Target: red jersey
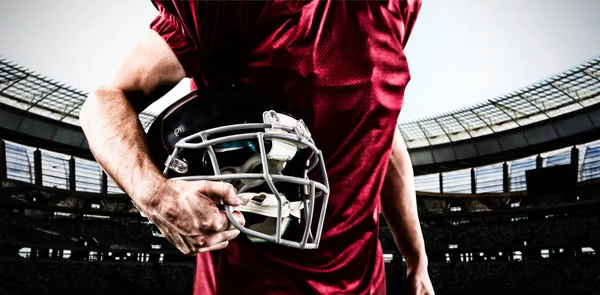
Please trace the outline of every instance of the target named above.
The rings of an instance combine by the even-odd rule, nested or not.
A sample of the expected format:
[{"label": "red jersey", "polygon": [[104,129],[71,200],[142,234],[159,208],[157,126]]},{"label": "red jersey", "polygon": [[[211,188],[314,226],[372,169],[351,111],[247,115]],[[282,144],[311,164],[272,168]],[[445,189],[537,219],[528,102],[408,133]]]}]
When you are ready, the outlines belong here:
[{"label": "red jersey", "polygon": [[379,195],[387,165],[405,88],[410,78],[408,66],[403,50],[420,8],[420,0],[358,1],[306,1],[300,2],[278,1],[171,1],[155,2],[159,13],[150,26],[163,37],[172,49],[196,87],[227,85],[232,82],[242,82],[281,100],[295,117],[303,119],[311,130],[313,139],[324,155],[330,184],[330,195],[319,250],[305,250],[290,248],[269,243],[253,244],[235,239],[223,250],[198,255],[194,288],[194,294],[385,294],[385,276],[382,252],[378,238]]}]

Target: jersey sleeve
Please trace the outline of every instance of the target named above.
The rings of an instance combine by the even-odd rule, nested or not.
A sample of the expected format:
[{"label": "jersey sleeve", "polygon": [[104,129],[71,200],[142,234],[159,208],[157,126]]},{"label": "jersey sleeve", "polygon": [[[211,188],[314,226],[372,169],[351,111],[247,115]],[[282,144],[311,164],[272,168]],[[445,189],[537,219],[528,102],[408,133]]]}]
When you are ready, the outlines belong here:
[{"label": "jersey sleeve", "polygon": [[402,43],[404,48],[406,45],[414,27],[417,18],[422,4],[422,0],[405,0],[407,1],[402,1],[401,6],[401,12],[403,16],[404,22],[405,31],[404,31]]},{"label": "jersey sleeve", "polygon": [[158,33],[166,42],[178,59],[185,71],[187,77],[196,77],[200,76],[200,55],[198,49],[200,35],[195,32],[193,33],[188,31],[178,11],[180,11],[176,1],[171,2],[167,1],[155,1],[152,2],[158,11],[158,15],[154,18],[150,24],[150,28]]}]

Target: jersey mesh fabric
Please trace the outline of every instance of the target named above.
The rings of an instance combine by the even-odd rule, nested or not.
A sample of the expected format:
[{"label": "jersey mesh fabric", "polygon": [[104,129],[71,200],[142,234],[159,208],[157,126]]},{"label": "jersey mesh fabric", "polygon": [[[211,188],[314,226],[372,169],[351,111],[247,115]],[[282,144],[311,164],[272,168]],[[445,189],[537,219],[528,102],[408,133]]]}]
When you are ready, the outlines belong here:
[{"label": "jersey mesh fabric", "polygon": [[193,294],[385,294],[385,278],[382,252],[378,239],[379,195],[397,121],[402,106],[404,91],[410,77],[404,49],[420,7],[420,0],[358,1],[305,1],[301,2],[279,1],[154,1],[159,13],[150,25],[171,47],[192,81],[192,87],[219,87],[234,82],[243,82],[267,94],[294,116],[305,120],[326,160],[331,192],[319,250],[302,250],[269,244],[252,244],[242,239],[235,239],[223,250],[198,255]]}]

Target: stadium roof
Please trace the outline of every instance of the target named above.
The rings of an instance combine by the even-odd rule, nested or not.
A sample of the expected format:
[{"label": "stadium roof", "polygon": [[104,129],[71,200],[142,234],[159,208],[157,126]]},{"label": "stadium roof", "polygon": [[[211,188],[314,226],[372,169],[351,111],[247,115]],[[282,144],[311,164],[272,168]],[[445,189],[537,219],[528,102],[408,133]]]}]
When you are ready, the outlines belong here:
[{"label": "stadium roof", "polygon": [[[521,89],[515,92],[489,100],[470,107],[414,121],[399,123],[399,129],[409,149],[453,142],[494,133],[548,119],[593,105],[600,101],[600,55],[578,66],[540,82]],[[83,91],[70,87],[15,64],[5,59],[0,59],[0,103],[12,106],[22,110],[74,125],[79,125],[78,118],[81,106],[88,94]],[[148,127],[156,115],[144,111],[139,117],[144,127]]]},{"label": "stadium roof", "polygon": [[545,80],[513,92],[478,104],[471,107],[455,110],[447,113],[413,121],[399,123],[399,129],[409,149],[453,142],[494,133],[548,119],[593,105],[600,101],[600,55],[580,65]]},{"label": "stadium roof", "polygon": [[[0,103],[12,106],[25,111],[33,113],[59,121],[79,126],[79,115],[81,107],[87,96],[86,92],[70,87],[15,64],[5,59],[0,59]],[[154,119],[154,115],[143,112],[140,116],[140,119],[145,128]]]}]

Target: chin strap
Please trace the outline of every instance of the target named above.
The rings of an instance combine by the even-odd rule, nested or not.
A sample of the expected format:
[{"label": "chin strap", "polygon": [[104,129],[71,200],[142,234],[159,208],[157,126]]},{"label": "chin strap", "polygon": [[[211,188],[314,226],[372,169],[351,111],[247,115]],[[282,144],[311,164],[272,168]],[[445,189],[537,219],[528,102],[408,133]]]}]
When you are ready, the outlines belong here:
[{"label": "chin strap", "polygon": [[[260,193],[248,193],[237,194],[241,200],[243,205],[233,208],[235,210],[242,212],[255,214],[267,217],[263,222],[253,224],[248,226],[247,228],[269,235],[274,236],[276,235],[277,211],[279,204],[277,198],[274,194]],[[301,201],[295,202],[290,202],[283,196],[281,195],[282,213],[282,220],[281,227],[282,233],[285,233],[293,216],[294,218],[300,219],[303,204]],[[254,243],[261,243],[266,242],[265,240],[248,235],[247,237]]]},{"label": "chin strap", "polygon": [[[277,218],[277,211],[279,204],[277,198],[274,194],[245,192],[238,195],[243,204],[233,209],[243,212],[246,212],[273,218]],[[301,214],[300,211],[303,207],[303,203],[300,201],[294,202],[290,202],[282,195],[280,194],[282,207],[282,217],[286,217],[292,216],[300,219]]]}]

